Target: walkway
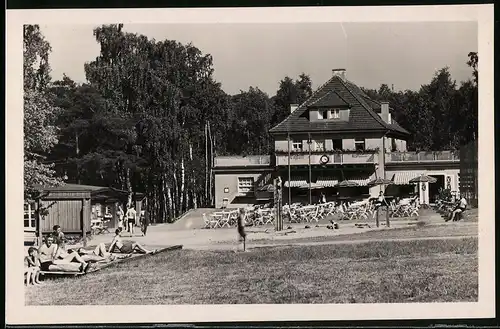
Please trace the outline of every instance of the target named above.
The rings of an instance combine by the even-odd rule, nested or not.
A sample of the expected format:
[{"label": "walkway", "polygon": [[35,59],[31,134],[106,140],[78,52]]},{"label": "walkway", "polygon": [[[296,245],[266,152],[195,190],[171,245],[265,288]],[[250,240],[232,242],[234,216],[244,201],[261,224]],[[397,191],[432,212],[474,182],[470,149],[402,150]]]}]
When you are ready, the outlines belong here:
[{"label": "walkway", "polygon": [[[235,248],[238,240],[236,228],[201,229],[199,224],[202,219],[198,218],[199,210],[190,214],[175,224],[163,224],[153,225],[148,228],[147,236],[143,237],[139,228],[136,228],[135,236],[129,237],[124,233],[124,239],[134,240],[151,248],[155,248],[173,245],[183,245],[183,249],[220,249]],[[363,223],[371,226],[360,228],[354,225],[360,221],[339,221],[339,230],[333,230],[326,227],[330,222],[326,221],[316,223],[285,224],[285,230],[281,232],[275,232],[273,226],[255,227],[247,227],[248,241],[258,241],[260,245],[252,245],[252,247],[267,246],[265,240],[270,241],[272,245],[285,244],[290,240],[329,237],[346,236],[365,232],[390,229],[385,226],[385,218],[381,218],[380,227],[376,228],[372,220]],[[438,214],[431,210],[424,210],[419,219],[402,219],[396,218],[391,220],[391,229],[405,228],[420,222],[427,227],[431,225],[444,225],[443,219]],[[93,245],[103,242],[107,243],[111,242],[113,234],[95,236],[88,244]],[[303,241],[298,244],[308,244],[309,242]],[[305,225],[311,226],[306,230]],[[349,241],[348,236],[344,242]],[[337,237],[335,243],[339,243]],[[460,223],[460,225],[469,223]]]}]

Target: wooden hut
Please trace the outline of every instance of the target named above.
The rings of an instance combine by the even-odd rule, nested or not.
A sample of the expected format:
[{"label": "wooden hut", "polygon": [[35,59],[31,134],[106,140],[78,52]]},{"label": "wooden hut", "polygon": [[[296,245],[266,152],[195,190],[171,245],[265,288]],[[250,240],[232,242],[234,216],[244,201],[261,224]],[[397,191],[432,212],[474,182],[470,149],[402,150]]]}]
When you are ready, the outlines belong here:
[{"label": "wooden hut", "polygon": [[[117,227],[118,221],[117,211],[118,204],[126,204],[128,193],[129,192],[109,187],[105,187],[73,184],[66,184],[62,186],[39,189],[41,193],[37,201],[38,216],[37,217],[38,222],[37,229],[40,244],[43,235],[52,232],[53,225],[60,225],[64,233],[72,235],[79,234],[86,242],[86,236],[90,233],[92,220],[96,220],[101,217],[109,229]],[[142,200],[145,198],[141,193],[135,193],[134,198],[137,212],[140,213]]]}]

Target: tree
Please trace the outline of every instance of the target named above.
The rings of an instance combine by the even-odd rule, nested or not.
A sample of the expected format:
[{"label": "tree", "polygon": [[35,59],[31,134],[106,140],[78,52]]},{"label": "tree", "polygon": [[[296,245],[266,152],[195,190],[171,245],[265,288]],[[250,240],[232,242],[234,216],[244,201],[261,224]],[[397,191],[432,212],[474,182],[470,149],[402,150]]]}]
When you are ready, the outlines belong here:
[{"label": "tree", "polygon": [[49,53],[51,49],[49,44],[41,33],[38,25],[25,25],[23,31],[23,46],[24,111],[23,126],[24,134],[24,195],[26,199],[32,199],[37,192],[37,186],[50,186],[60,184],[61,180],[55,176],[54,165],[43,161],[58,140],[58,130],[55,125],[55,118],[58,110],[51,102],[51,96],[47,91],[47,87],[50,81],[50,67],[48,61]]},{"label": "tree", "polygon": [[[212,57],[208,54],[204,54],[192,44],[184,45],[172,40],[156,41],[141,35],[122,32],[123,24],[100,26],[94,30],[94,35],[101,48],[100,55],[93,61],[85,64],[85,70],[89,85],[102,97],[104,106],[99,115],[95,114],[89,127],[89,137],[100,136],[101,141],[95,141],[90,145],[98,145],[99,149],[81,155],[81,175],[88,171],[88,176],[98,170],[104,179],[117,186],[124,180],[130,195],[136,191],[144,192],[153,199],[148,205],[150,213],[161,221],[171,220],[188,208],[211,203],[211,188],[202,189],[207,181],[212,181],[211,176],[202,174],[211,171],[212,148],[222,155],[226,152],[229,108],[228,97],[213,78]],[[214,132],[210,137],[210,147],[206,148],[207,126]]]},{"label": "tree", "polygon": [[275,112],[271,118],[271,126],[274,126],[284,120],[290,113],[290,104],[296,104],[300,105],[312,95],[312,83],[310,77],[303,72],[295,82],[288,76],[279,82],[279,88],[273,98]]},{"label": "tree", "polygon": [[50,75],[49,54],[51,50],[50,44],[45,39],[38,25],[23,25],[23,68],[24,90],[34,90],[41,91],[45,90],[50,82]]},{"label": "tree", "polygon": [[467,61],[467,65],[468,65],[473,69],[473,73],[474,81],[476,84],[477,86],[478,82],[478,53],[476,52],[469,52],[468,56],[469,60]]},{"label": "tree", "polygon": [[231,106],[232,110],[230,118],[231,126],[229,134],[231,137],[231,142],[228,146],[228,151],[233,154],[268,154],[272,151],[271,138],[268,131],[271,127],[270,123],[270,119],[274,112],[273,106],[268,95],[255,87],[250,87],[248,91],[239,94],[232,97]]}]

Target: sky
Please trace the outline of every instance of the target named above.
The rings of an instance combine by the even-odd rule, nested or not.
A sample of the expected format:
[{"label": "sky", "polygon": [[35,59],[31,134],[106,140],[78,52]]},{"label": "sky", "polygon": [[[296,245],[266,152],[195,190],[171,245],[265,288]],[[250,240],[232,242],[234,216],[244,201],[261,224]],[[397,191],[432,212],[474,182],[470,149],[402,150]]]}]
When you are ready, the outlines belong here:
[{"label": "sky", "polygon": [[[334,68],[345,68],[347,79],[365,88],[377,88],[383,83],[393,86],[395,90],[418,90],[422,84],[429,83],[436,71],[444,67],[449,67],[453,79],[459,82],[471,78],[471,69],[466,65],[468,53],[478,49],[477,22],[465,22],[347,23],[326,23],[230,24],[134,24],[124,25],[124,31],[143,35],[158,40],[175,40],[184,44],[191,43],[205,53],[213,56],[214,78],[222,84],[222,88],[226,93],[235,94],[250,87],[257,87],[272,96],[276,93],[280,81],[286,76],[296,79],[302,72],[310,75],[314,89],[328,80]],[[85,82],[84,63],[94,60],[99,55],[99,47],[93,35],[94,25],[41,25],[42,32],[51,45],[50,62],[53,80],[61,79],[64,73],[77,82]]]}]

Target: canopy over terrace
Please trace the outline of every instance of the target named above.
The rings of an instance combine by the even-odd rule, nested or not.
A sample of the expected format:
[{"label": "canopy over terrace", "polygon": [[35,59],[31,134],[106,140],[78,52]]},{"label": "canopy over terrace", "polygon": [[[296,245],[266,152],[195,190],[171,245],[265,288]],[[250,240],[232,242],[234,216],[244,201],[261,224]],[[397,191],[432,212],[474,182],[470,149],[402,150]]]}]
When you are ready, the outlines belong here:
[{"label": "canopy over terrace", "polygon": [[[44,210],[37,212],[41,215],[37,217],[37,225],[38,235],[41,240],[43,234],[51,232],[54,225],[60,225],[64,232],[81,234],[83,238],[90,232],[92,208],[92,204],[111,204],[113,209],[111,213],[112,216],[111,223],[112,228],[118,220],[114,206],[118,202],[126,203],[129,192],[111,187],[107,187],[73,184],[64,184],[64,185],[53,187],[38,187],[39,194],[36,205],[37,209]],[[132,198],[135,203],[136,211],[140,214],[142,202],[145,197],[144,193],[134,193]]]}]

